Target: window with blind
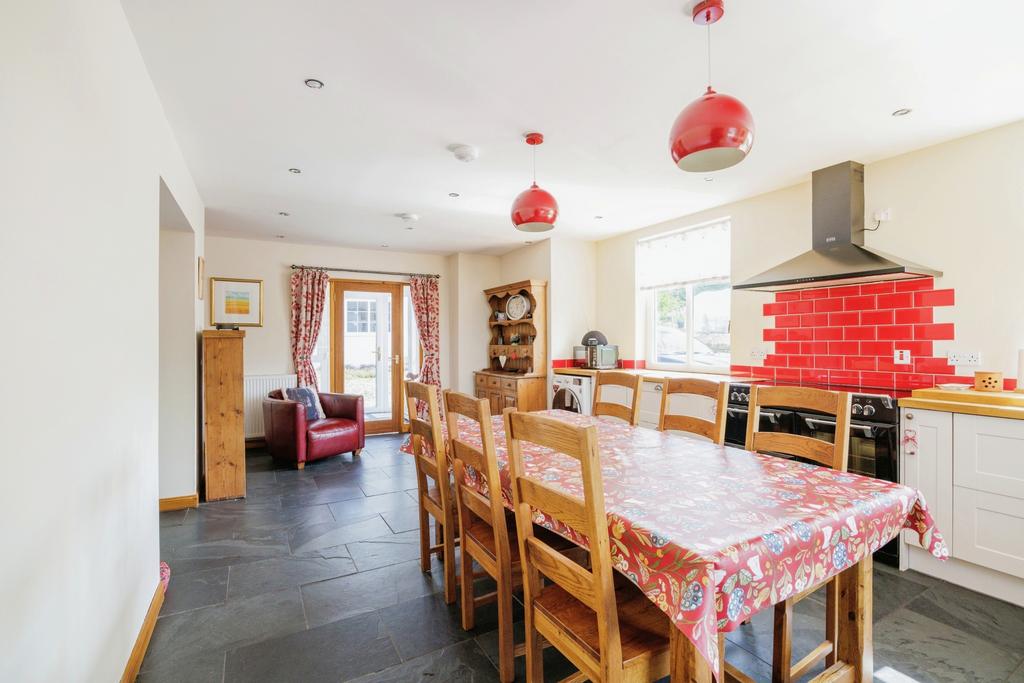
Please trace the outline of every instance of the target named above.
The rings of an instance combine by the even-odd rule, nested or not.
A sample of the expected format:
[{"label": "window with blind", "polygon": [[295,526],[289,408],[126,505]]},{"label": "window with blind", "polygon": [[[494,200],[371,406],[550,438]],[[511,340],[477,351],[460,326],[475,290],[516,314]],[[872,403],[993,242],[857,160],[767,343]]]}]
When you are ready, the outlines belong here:
[{"label": "window with blind", "polygon": [[641,240],[638,244],[637,265],[637,281],[645,306],[645,329],[647,366],[659,369],[706,371],[728,370],[730,363],[730,313],[731,293],[730,270],[730,223],[727,218],[715,222]]}]

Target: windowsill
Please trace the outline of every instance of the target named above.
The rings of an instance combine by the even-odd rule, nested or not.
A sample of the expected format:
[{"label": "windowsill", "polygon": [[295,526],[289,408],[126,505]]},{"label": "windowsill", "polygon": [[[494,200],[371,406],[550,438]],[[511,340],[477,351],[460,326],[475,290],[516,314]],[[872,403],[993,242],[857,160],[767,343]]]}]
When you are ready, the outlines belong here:
[{"label": "windowsill", "polygon": [[721,375],[727,375],[731,374],[731,367],[721,367],[709,368],[705,366],[683,366],[652,363],[647,363],[645,367],[650,370],[654,370],[672,372]]}]

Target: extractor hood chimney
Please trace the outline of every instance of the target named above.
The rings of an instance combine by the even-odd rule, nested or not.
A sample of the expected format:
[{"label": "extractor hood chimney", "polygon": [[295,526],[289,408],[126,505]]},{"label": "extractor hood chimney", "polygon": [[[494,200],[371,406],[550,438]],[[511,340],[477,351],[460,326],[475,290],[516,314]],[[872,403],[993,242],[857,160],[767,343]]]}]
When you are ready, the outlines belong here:
[{"label": "extractor hood chimney", "polygon": [[812,239],[811,250],[734,286],[735,290],[775,291],[816,288],[825,286],[938,276],[942,273],[864,246],[864,164],[848,161],[812,173]]}]

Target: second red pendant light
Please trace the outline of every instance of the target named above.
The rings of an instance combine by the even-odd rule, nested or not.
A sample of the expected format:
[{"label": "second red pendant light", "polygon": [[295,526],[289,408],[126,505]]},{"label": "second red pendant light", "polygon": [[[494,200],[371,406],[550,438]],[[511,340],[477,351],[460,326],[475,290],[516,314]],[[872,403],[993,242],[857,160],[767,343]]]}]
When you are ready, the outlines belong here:
[{"label": "second red pendant light", "polygon": [[532,132],[525,135],[525,141],[534,148],[534,180],[530,188],[525,190],[517,196],[512,205],[511,214],[512,222],[518,230],[529,232],[542,232],[552,230],[558,215],[558,204],[554,197],[536,184],[536,147],[544,142],[543,134]]}]

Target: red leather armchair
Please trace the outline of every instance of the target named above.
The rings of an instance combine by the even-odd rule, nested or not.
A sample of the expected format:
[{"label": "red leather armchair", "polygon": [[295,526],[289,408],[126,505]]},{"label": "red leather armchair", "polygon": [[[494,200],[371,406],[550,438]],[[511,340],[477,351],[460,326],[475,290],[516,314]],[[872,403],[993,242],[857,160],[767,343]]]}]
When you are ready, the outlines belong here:
[{"label": "red leather armchair", "polygon": [[270,454],[277,459],[284,459],[295,463],[298,469],[304,468],[306,462],[349,452],[358,456],[365,444],[363,397],[359,395],[328,393],[318,393],[326,418],[307,422],[305,406],[298,402],[284,399],[281,390],[274,390],[263,401],[263,411],[266,443]]}]

